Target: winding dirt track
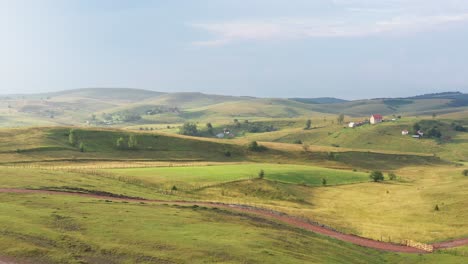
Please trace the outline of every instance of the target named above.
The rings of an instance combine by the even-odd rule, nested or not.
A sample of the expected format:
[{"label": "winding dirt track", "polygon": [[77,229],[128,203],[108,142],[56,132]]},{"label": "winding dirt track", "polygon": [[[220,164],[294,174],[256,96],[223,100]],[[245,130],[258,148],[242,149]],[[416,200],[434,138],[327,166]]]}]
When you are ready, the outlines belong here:
[{"label": "winding dirt track", "polygon": [[[346,234],[341,233],[316,223],[312,223],[305,220],[287,215],[279,212],[262,209],[244,205],[208,202],[188,201],[176,201],[152,200],[137,198],[123,198],[83,193],[40,190],[18,189],[0,189],[0,193],[38,194],[57,195],[67,195],[103,199],[124,201],[133,202],[145,202],[171,204],[190,205],[207,206],[228,209],[234,211],[252,214],[264,218],[279,221],[293,226],[320,234],[357,245],[384,251],[404,253],[428,253],[427,251],[403,245],[374,240],[354,235]],[[458,247],[459,246],[468,245],[468,238],[466,238],[432,244],[435,249]]]}]

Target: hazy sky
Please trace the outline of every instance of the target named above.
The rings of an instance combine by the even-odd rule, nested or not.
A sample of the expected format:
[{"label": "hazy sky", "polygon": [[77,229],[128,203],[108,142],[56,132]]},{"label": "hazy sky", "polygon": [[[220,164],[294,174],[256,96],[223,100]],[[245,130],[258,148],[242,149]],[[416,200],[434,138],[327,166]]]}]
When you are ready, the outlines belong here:
[{"label": "hazy sky", "polygon": [[402,96],[441,91],[468,91],[468,0],[152,0],[0,0],[0,93],[22,93],[50,91],[88,87],[130,87],[172,92],[181,91],[199,91],[207,93],[277,97],[309,97],[332,96],[344,98],[361,98],[391,96]]}]

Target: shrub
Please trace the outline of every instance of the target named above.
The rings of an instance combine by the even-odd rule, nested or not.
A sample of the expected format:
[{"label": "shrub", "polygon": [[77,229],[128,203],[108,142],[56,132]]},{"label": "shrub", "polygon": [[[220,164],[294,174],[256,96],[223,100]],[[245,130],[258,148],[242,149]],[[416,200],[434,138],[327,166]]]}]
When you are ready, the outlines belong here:
[{"label": "shrub", "polygon": [[440,210],[438,205],[436,204],[434,209],[435,211],[439,211]]},{"label": "shrub", "polygon": [[393,181],[397,179],[397,176],[393,173],[389,173],[388,176],[389,180],[392,180]]},{"label": "shrub", "polygon": [[176,186],[175,185],[170,189],[173,191],[177,191],[178,190]]},{"label": "shrub", "polygon": [[463,170],[462,174],[465,176],[468,176],[468,169],[464,169],[466,170]]},{"label": "shrub", "polygon": [[295,144],[302,144],[303,143],[302,140],[298,139],[293,142]]},{"label": "shrub", "polygon": [[227,150],[224,151],[224,156],[229,157],[231,157],[231,152]]},{"label": "shrub", "polygon": [[327,180],[324,178],[322,178],[322,185],[325,186],[327,185]]},{"label": "shrub", "polygon": [[372,172],[371,172],[369,176],[371,180],[372,179],[375,182],[379,182],[384,180],[384,177],[382,172],[380,171],[374,171]]},{"label": "shrub", "polygon": [[265,173],[263,169],[259,171],[258,176],[259,179],[263,179],[265,175]]}]

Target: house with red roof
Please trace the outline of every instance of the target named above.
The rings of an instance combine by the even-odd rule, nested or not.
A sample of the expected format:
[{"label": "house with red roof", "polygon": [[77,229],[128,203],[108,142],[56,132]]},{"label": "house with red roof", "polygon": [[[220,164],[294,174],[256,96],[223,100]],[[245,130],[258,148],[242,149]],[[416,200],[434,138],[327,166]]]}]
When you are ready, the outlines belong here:
[{"label": "house with red roof", "polygon": [[374,124],[381,123],[383,119],[382,115],[378,114],[373,114],[372,116],[371,114],[370,120],[369,120],[371,124]]}]

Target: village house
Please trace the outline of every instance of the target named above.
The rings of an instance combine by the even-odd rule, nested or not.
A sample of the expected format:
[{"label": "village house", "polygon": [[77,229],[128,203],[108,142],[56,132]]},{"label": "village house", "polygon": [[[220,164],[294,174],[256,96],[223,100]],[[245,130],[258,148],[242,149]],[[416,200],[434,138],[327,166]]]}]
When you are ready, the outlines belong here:
[{"label": "village house", "polygon": [[409,131],[405,129],[406,130],[402,130],[401,133],[403,135],[408,135],[409,133]]},{"label": "village house", "polygon": [[378,114],[374,114],[372,115],[371,115],[370,119],[370,123],[373,124],[381,123],[383,119],[382,115]]},{"label": "village house", "polygon": [[355,127],[355,123],[353,122],[351,122],[347,125],[351,128],[354,128]]}]

